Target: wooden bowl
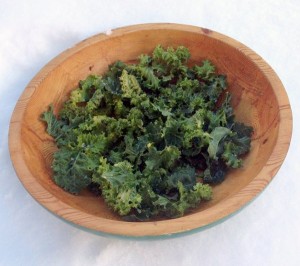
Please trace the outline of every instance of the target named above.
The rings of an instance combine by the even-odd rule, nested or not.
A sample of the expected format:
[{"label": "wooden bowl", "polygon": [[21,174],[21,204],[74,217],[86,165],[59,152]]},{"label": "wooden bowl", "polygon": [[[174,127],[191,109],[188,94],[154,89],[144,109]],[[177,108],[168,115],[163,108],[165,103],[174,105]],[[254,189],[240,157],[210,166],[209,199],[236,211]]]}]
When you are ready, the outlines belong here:
[{"label": "wooden bowl", "polygon": [[[16,172],[24,186],[37,201],[53,213],[73,223],[89,229],[107,233],[131,236],[150,236],[177,233],[208,225],[233,213],[250,201],[267,186],[280,167],[287,153],[292,133],[292,116],[288,97],[279,78],[267,63],[254,52],[242,44],[230,38],[207,29],[192,26],[173,24],[144,24],[117,29],[107,34],[99,34],[83,41],[59,55],[47,64],[32,80],[25,89],[17,103],[11,119],[9,138],[10,153]],[[102,200],[86,192],[74,196],[64,191],[51,180],[52,173],[50,166],[55,145],[52,138],[45,132],[45,124],[39,119],[42,112],[52,103],[56,112],[67,98],[71,90],[75,88],[79,80],[92,73],[104,73],[110,64],[117,60],[128,62],[134,60],[142,53],[150,53],[158,43],[164,46],[173,46],[184,45],[190,49],[192,62],[198,62],[208,58],[218,67],[218,72],[226,74],[228,78],[229,90],[233,96],[232,103],[234,107],[237,120],[250,124],[255,128],[251,150],[245,159],[244,167],[230,172],[223,183],[213,188],[213,200],[201,205],[200,208],[180,218],[146,222],[129,222],[123,221],[108,209]]]}]

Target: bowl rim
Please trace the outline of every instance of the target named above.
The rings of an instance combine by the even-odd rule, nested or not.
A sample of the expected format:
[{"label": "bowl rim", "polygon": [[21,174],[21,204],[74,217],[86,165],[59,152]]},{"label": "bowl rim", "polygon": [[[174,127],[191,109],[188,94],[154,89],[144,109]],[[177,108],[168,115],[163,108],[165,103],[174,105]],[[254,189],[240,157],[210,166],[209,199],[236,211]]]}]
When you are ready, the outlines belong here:
[{"label": "bowl rim", "polygon": [[[18,177],[26,189],[34,199],[47,209],[62,218],[77,225],[96,231],[112,234],[127,236],[149,236],[168,235],[187,231],[206,226],[215,222],[221,220],[237,211],[253,199],[266,187],[276,174],[283,162],[288,152],[292,134],[292,113],[288,97],[283,85],[274,70],[258,55],[252,50],[243,44],[236,40],[223,34],[208,29],[190,25],[169,23],[147,23],[118,28],[92,36],[82,41],[61,53],[44,66],[28,84],[18,100],[12,115],[9,127],[9,147],[10,155],[13,165]],[[26,110],[27,105],[38,84],[58,66],[71,56],[83,49],[98,42],[104,41],[110,38],[117,38],[125,34],[140,31],[154,30],[178,30],[205,35],[231,46],[243,54],[253,62],[262,72],[268,80],[272,87],[279,106],[279,126],[277,139],[272,152],[265,165],[252,181],[235,194],[213,206],[214,210],[212,213],[209,208],[198,213],[189,214],[179,218],[159,221],[136,222],[116,221],[94,216],[72,207],[54,196],[39,183],[35,180],[34,176],[30,171],[23,156],[21,131],[22,127],[22,119]]]}]

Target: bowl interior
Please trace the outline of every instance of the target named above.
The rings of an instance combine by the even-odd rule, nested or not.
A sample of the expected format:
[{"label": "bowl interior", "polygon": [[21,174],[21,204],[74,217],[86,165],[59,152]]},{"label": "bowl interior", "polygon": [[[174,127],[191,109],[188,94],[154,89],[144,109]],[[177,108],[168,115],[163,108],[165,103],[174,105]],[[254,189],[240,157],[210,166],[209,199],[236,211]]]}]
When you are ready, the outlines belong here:
[{"label": "bowl interior", "polygon": [[78,196],[71,195],[55,185],[51,178],[52,173],[51,168],[52,155],[55,150],[55,144],[45,131],[45,125],[40,119],[41,113],[45,111],[48,105],[53,104],[56,112],[67,98],[71,90],[76,87],[80,79],[84,79],[89,74],[100,74],[105,72],[110,64],[117,60],[128,62],[135,60],[142,53],[150,53],[156,45],[169,46],[175,47],[181,45],[188,47],[191,53],[191,62],[198,63],[205,59],[211,60],[217,67],[218,72],[227,75],[229,90],[232,95],[232,102],[237,120],[252,125],[254,129],[251,151],[246,157],[242,168],[230,172],[222,184],[214,186],[213,190],[214,196],[212,200],[201,205],[199,209],[194,210],[190,215],[212,209],[221,202],[232,197],[249,184],[257,176],[268,160],[272,152],[278,136],[279,115],[279,106],[269,80],[258,64],[252,61],[246,53],[230,44],[230,40],[222,41],[221,37],[207,30],[200,31],[169,28],[165,29],[157,27],[140,30],[129,30],[125,33],[118,34],[113,32],[111,36],[99,35],[79,44],[80,48],[76,52],[68,51],[52,61],[43,69],[27,87],[26,102],[22,118],[20,147],[24,161],[35,181],[56,199],[63,202],[69,207],[94,216],[116,221],[121,219],[108,209],[102,200],[85,191]]}]

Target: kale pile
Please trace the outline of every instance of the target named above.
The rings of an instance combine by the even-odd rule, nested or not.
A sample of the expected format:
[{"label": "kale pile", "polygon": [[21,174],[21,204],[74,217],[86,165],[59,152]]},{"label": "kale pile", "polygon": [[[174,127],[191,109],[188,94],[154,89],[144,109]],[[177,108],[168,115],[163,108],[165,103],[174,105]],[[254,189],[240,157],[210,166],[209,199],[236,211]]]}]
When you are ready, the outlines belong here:
[{"label": "kale pile", "polygon": [[252,128],[234,120],[233,110],[230,104],[230,95],[226,90],[226,76],[217,74],[214,67],[207,59],[198,66],[188,67],[187,63],[190,56],[189,50],[181,46],[176,49],[170,47],[165,49],[158,45],[151,55],[141,55],[137,64],[128,64],[118,61],[112,65],[104,76],[91,75],[79,83],[79,87],[72,92],[69,99],[63,106],[58,115],[54,115],[52,106],[41,117],[47,124],[47,132],[55,139],[58,149],[55,153],[52,167],[54,181],[65,190],[75,194],[86,188],[100,193],[109,207],[128,220],[145,220],[155,217],[178,217],[183,215],[189,210],[198,206],[201,200],[210,200],[212,193],[211,185],[222,182],[228,169],[241,167],[242,163],[241,155],[249,152]]}]

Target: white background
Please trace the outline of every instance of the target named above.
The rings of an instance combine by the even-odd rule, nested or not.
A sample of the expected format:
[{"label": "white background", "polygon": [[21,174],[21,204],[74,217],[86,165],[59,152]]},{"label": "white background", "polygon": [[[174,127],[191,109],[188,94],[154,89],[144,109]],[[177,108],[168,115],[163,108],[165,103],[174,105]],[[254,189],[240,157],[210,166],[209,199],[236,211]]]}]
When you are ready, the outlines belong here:
[{"label": "white background", "polygon": [[[129,265],[173,265],[240,265],[300,265],[300,163],[299,158],[300,102],[300,2],[284,0],[220,1],[187,0],[115,1],[94,0],[90,1],[62,0],[0,0],[0,149],[0,265],[54,265],[58,266]],[[59,53],[78,42],[94,34],[118,27],[149,22],[171,22],[196,25],[211,29],[230,36],[240,41],[261,55],[273,68],[281,79],[289,95],[294,115],[294,133],[289,153],[281,169],[269,186],[257,199],[239,213],[224,222],[209,229],[185,236],[161,240],[128,240],[101,236],[86,232],[69,225],[51,214],[34,201],[22,186],[13,169],[8,150],[8,133],[10,117],[18,98],[26,85],[41,67]]]}]

